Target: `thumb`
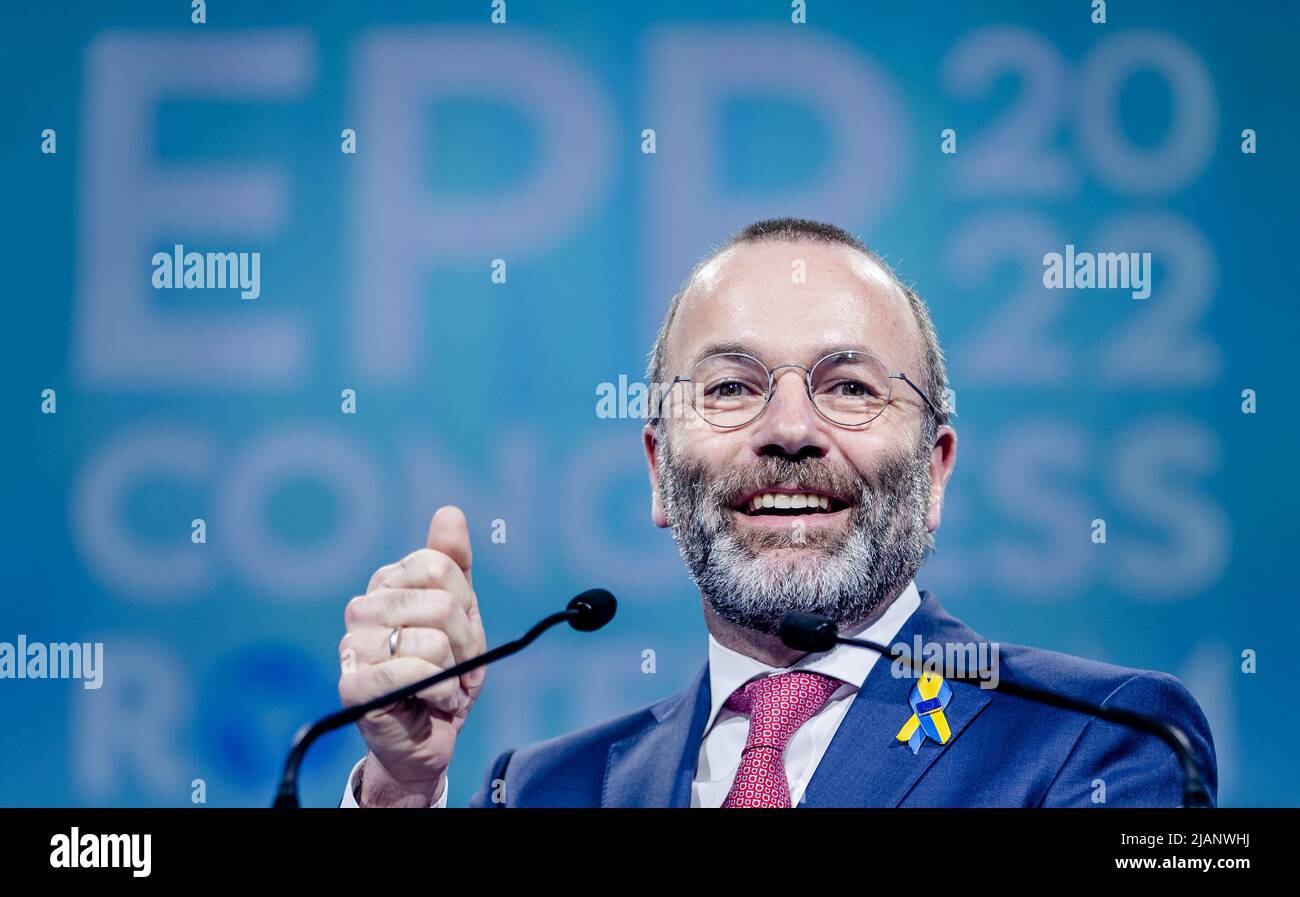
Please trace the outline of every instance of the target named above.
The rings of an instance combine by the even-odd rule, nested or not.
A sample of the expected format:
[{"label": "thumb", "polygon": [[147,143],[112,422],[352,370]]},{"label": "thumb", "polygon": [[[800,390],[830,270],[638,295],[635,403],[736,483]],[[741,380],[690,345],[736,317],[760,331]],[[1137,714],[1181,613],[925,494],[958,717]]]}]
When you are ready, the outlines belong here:
[{"label": "thumb", "polygon": [[428,531],[426,544],[429,549],[439,551],[449,556],[462,570],[472,590],[473,586],[471,571],[472,563],[472,553],[467,521],[463,512],[457,507],[449,505],[438,509],[432,517]]}]

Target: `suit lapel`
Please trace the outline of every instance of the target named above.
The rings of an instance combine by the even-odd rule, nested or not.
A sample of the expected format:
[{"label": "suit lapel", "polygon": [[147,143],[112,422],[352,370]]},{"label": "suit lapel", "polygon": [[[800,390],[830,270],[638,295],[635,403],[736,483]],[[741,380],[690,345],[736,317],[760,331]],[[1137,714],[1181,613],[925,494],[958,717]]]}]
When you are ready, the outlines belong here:
[{"label": "suit lapel", "polygon": [[[840,724],[807,787],[801,807],[896,807],[941,753],[952,749],[964,729],[989,703],[988,691],[967,683],[951,682],[953,694],[945,712],[952,734],[945,746],[926,740],[914,756],[908,744],[896,740],[897,733],[912,712],[907,699],[916,680],[910,677],[893,677],[891,660],[879,657]],[[929,592],[921,592],[922,603],[890,643],[906,642],[910,649],[917,634],[926,644],[981,641],[980,637],[947,614]]]},{"label": "suit lapel", "polygon": [[[840,724],[806,790],[801,807],[896,807],[941,754],[952,749],[967,726],[990,703],[989,691],[967,683],[950,682],[954,694],[945,712],[952,734],[945,746],[926,740],[914,756],[908,744],[896,741],[896,734],[912,712],[907,699],[916,679],[892,676],[890,660],[878,659]],[[608,753],[602,797],[603,807],[689,807],[701,740],[711,704],[707,662],[686,689],[649,709],[653,717],[643,729],[612,744]],[[921,604],[890,643],[905,642],[910,647],[918,634],[925,644],[970,643],[985,640],[945,612],[930,592],[921,591]]]},{"label": "suit lapel", "polygon": [[608,754],[602,801],[602,807],[689,807],[700,746],[710,707],[710,691],[707,661],[691,684],[682,692],[650,708],[655,720],[644,730],[612,744]]}]

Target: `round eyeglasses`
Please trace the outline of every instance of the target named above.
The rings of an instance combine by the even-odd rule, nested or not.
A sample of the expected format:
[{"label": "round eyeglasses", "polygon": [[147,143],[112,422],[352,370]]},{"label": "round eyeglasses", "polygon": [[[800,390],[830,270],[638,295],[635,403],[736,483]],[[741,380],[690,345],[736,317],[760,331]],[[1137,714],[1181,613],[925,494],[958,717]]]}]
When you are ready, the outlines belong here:
[{"label": "round eyeglasses", "polygon": [[690,405],[704,421],[716,427],[729,429],[743,427],[758,418],[770,403],[774,391],[776,373],[786,367],[805,370],[808,395],[817,411],[830,422],[843,427],[863,427],[880,415],[891,401],[894,380],[903,380],[918,394],[936,417],[941,416],[928,396],[902,372],[893,372],[876,356],[862,350],[842,350],[824,356],[810,368],[797,364],[782,364],[770,369],[755,357],[742,353],[723,353],[707,356],[695,364],[689,377],[675,377],[660,397],[658,415],[662,417],[664,400],[677,383],[685,384]]}]

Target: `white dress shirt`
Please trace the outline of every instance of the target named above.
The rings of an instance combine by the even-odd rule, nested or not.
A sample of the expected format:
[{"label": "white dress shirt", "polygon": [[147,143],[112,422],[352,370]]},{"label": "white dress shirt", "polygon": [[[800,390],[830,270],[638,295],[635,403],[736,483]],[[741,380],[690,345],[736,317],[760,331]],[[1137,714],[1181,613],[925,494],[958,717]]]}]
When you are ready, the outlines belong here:
[{"label": "white dress shirt", "polygon": [[[752,679],[798,670],[816,672],[839,679],[842,683],[822,708],[794,733],[784,752],[785,771],[791,790],[791,805],[797,807],[824,754],[852,702],[879,657],[875,652],[839,644],[830,651],[807,655],[789,667],[773,667],[721,645],[710,632],[708,639],[709,681],[711,706],[700,749],[691,795],[691,807],[721,807],[734,780],[748,734],[749,716],[728,710],[723,704],[737,689]],[[888,645],[921,602],[915,583],[911,581],[877,622],[842,634]],[[358,807],[352,789],[363,759],[351,771],[340,807]],[[449,784],[444,781],[441,797],[433,806],[445,808]]]},{"label": "white dress shirt", "polygon": [[[711,708],[700,750],[692,791],[691,807],[721,807],[733,783],[748,735],[749,716],[726,709],[724,705],[732,693],[751,679],[798,670],[815,672],[834,677],[843,683],[832,695],[827,704],[794,733],[784,752],[785,769],[791,792],[791,806],[798,807],[805,790],[850,705],[879,657],[874,651],[839,644],[830,651],[807,655],[788,668],[773,667],[723,646],[709,634],[709,669]],[[911,581],[876,623],[842,634],[888,645],[920,604],[919,592]]]}]

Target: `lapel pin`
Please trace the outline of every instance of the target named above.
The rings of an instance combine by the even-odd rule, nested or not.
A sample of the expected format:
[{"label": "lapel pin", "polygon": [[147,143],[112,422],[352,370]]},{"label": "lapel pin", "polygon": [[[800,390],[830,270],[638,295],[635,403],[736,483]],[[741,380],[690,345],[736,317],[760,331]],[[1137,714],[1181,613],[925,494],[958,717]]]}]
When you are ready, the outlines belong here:
[{"label": "lapel pin", "polygon": [[951,736],[951,731],[944,713],[952,695],[950,686],[936,673],[926,671],[911,691],[909,702],[913,712],[895,737],[898,741],[907,743],[914,754],[918,753],[921,745],[928,738],[945,745]]}]

